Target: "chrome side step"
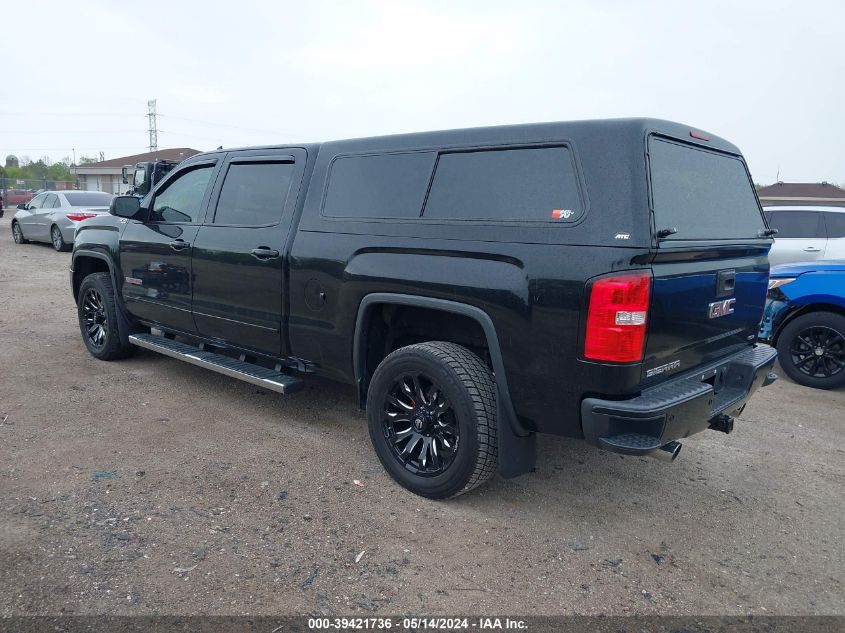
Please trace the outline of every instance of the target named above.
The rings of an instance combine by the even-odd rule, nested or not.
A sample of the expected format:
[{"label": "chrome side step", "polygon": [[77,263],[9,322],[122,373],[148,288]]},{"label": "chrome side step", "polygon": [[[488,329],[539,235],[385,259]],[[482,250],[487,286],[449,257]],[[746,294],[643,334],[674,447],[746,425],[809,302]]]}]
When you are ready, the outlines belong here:
[{"label": "chrome side step", "polygon": [[193,346],[160,336],[142,333],[129,336],[129,342],[135,345],[241,380],[280,393],[289,394],[303,389],[304,383],[301,379],[253,364],[203,350]]}]

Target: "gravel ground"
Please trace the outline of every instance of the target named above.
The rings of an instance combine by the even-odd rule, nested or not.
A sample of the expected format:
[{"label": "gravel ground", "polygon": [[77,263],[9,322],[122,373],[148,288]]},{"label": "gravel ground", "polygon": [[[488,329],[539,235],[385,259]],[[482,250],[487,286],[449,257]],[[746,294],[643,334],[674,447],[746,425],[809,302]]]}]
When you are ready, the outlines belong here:
[{"label": "gravel ground", "polygon": [[49,245],[14,246],[9,233],[10,210],[0,222],[0,524],[0,614],[419,614],[845,614],[843,519],[845,391],[811,391],[783,379],[756,396],[730,436],[708,432],[689,440],[675,464],[609,454],[568,439],[543,437],[536,472],[511,481],[499,479],[455,501],[431,502],[405,492],[381,471],[350,388],[311,378],[303,393],[286,398],[150,352],[109,364],[91,359],[81,343],[68,284],[69,253],[55,253]]}]

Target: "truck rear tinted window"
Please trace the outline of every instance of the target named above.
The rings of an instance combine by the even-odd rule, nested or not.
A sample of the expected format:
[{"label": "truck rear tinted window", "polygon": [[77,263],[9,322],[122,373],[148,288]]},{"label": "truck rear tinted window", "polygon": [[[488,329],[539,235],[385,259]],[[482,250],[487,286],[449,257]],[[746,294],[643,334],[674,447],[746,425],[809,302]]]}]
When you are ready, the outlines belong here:
[{"label": "truck rear tinted window", "polygon": [[569,150],[563,147],[480,151],[442,154],[439,159],[424,213],[427,219],[546,221],[569,222],[577,220],[583,211],[573,163]]},{"label": "truck rear tinted window", "polygon": [[656,230],[677,228],[677,232],[668,239],[722,239],[755,238],[764,225],[760,209],[743,162],[733,157],[653,137],[649,142],[650,172]]},{"label": "truck rear tinted window", "polygon": [[419,218],[436,156],[434,152],[407,153],[342,157],[334,161],[331,170],[323,214],[330,217],[376,219]]}]

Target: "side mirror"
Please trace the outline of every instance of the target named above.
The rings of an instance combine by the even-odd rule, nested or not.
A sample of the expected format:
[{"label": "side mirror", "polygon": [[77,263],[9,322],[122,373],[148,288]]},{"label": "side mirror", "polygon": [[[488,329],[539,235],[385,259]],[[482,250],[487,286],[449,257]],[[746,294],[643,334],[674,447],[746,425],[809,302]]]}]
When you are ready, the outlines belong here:
[{"label": "side mirror", "polygon": [[16,208],[22,210],[27,210],[28,208],[27,204],[25,203],[19,203]]},{"label": "side mirror", "polygon": [[141,208],[140,204],[141,200],[134,196],[116,196],[111,201],[109,209],[110,214],[118,217],[129,218],[134,218],[139,212]]}]

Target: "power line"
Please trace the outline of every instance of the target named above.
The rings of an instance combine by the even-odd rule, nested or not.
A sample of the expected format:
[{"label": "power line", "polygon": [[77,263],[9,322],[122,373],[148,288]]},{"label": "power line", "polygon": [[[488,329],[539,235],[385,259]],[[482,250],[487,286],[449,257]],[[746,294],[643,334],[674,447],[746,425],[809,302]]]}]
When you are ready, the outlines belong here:
[{"label": "power line", "polygon": [[121,130],[39,130],[31,131],[9,130],[0,130],[0,134],[124,134],[137,132],[134,130],[128,130],[125,129]]},{"label": "power line", "polygon": [[[264,134],[275,134],[283,136],[300,138],[306,140],[319,140],[317,137],[296,132],[254,128],[176,115],[172,115],[165,113],[160,114],[156,113],[158,116],[216,127],[227,128]],[[88,117],[92,116],[103,117],[150,117],[149,113],[145,115],[108,112],[77,112],[43,111],[30,112],[16,111],[0,111],[0,116],[49,116]]]},{"label": "power line", "polygon": [[[112,147],[104,147],[100,146],[94,147],[81,147],[75,146],[75,149],[79,151],[92,151],[97,152],[103,150],[108,150],[112,151],[119,150],[132,150],[136,151],[140,148],[136,145],[132,146]],[[54,147],[16,147],[11,152],[38,151],[52,151],[50,150],[66,151],[73,148],[61,147],[58,146]]]},{"label": "power line", "polygon": [[129,117],[133,118],[137,117],[146,116],[146,115],[131,114],[125,113],[101,112],[76,112],[54,111],[0,111],[0,116],[88,116],[94,116]]},{"label": "power line", "polygon": [[215,122],[187,117],[178,116],[166,114],[162,114],[163,117],[214,126],[215,127],[223,127],[261,133],[269,133],[287,136],[296,136],[304,138],[317,138],[295,132],[252,128]]},{"label": "power line", "polygon": [[[184,121],[217,128],[225,128],[261,134],[298,137],[304,140],[319,140],[314,137],[297,133],[254,128],[176,115],[161,114],[171,119]],[[0,111],[0,116],[54,116],[77,117],[129,117],[133,118],[143,116],[138,114],[107,112],[36,111],[32,112]],[[78,135],[105,134],[137,134],[137,130],[42,130],[32,131],[8,130],[0,134],[67,134]],[[148,117],[149,151],[156,151],[158,147],[158,137],[156,100],[148,100]],[[139,148],[134,146],[87,147],[74,147],[81,152],[123,151],[128,150],[137,152]],[[193,138],[215,144],[220,144],[220,135],[215,138],[183,132],[167,132],[160,130],[175,137]],[[15,152],[67,152],[67,147],[16,147]]]}]

